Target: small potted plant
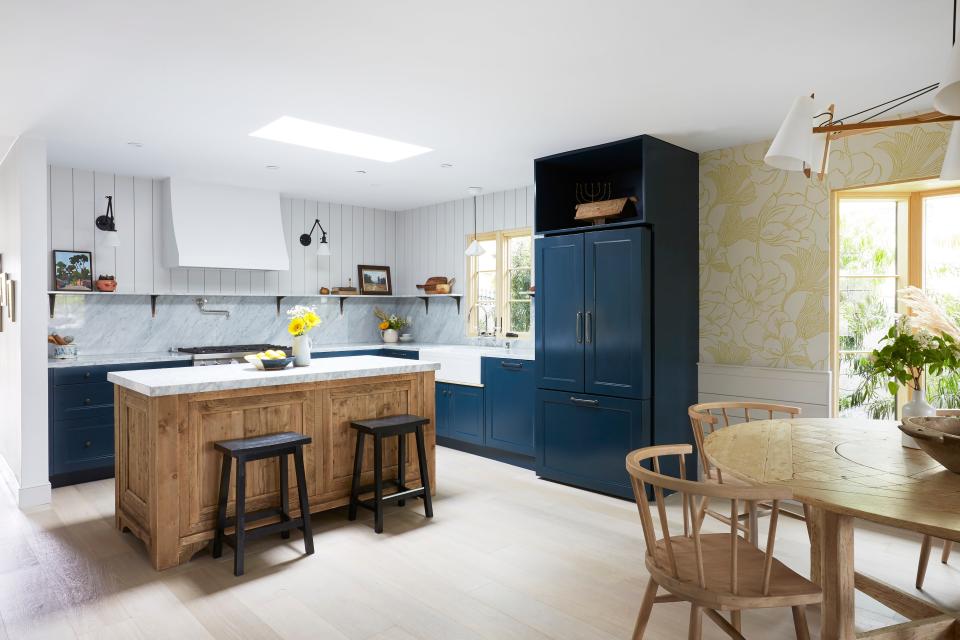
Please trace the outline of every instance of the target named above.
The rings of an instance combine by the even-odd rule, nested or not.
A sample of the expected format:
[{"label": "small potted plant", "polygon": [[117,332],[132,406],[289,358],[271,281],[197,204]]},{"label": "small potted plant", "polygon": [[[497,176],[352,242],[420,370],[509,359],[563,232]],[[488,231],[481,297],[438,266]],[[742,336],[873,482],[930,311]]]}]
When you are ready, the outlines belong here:
[{"label": "small potted plant", "polygon": [[117,286],[117,282],[114,275],[99,275],[95,283],[96,289],[101,292],[115,292]]},{"label": "small potted plant", "polygon": [[384,343],[394,343],[398,342],[399,336],[399,331],[410,324],[405,319],[393,314],[388,314],[376,307],[373,314],[380,320],[378,327],[381,332],[381,337]]},{"label": "small potted plant", "polygon": [[[925,371],[935,374],[960,367],[960,331],[944,312],[919,289],[909,287],[898,292],[900,302],[911,309],[913,315],[900,315],[880,341],[881,346],[873,351],[868,358],[871,375],[886,378],[888,390],[895,396],[901,385],[910,387],[912,395],[911,400],[902,407],[902,417],[936,416],[936,408],[928,404],[925,397],[924,376]],[[913,446],[905,440],[904,445]]]},{"label": "small potted plant", "polygon": [[311,361],[311,343],[308,335],[311,330],[320,324],[321,320],[313,307],[298,305],[288,310],[287,314],[290,319],[288,325],[288,332],[293,338],[292,352],[295,366],[309,366]]}]

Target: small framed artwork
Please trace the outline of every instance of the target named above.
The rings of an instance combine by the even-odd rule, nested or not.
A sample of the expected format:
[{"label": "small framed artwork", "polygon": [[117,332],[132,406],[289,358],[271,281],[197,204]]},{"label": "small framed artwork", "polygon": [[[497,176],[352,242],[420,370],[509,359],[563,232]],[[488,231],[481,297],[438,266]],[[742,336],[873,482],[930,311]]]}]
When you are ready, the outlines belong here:
[{"label": "small framed artwork", "polygon": [[94,290],[92,274],[92,256],[91,252],[64,250],[53,250],[54,291],[90,292]]},{"label": "small framed artwork", "polygon": [[358,276],[361,295],[392,295],[392,287],[390,266],[358,265]]}]

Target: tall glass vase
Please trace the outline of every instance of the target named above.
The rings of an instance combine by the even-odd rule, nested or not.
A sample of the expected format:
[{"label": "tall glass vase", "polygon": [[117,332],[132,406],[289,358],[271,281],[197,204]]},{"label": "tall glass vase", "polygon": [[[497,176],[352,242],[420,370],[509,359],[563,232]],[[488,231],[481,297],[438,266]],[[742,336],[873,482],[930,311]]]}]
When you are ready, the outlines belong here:
[{"label": "tall glass vase", "polygon": [[294,360],[294,365],[300,367],[310,366],[311,360],[311,343],[308,334],[302,334],[304,335],[294,336],[292,348]]},{"label": "tall glass vase", "polygon": [[[936,415],[936,408],[927,403],[925,396],[925,387],[922,383],[920,389],[913,392],[911,401],[904,404],[902,408],[902,418],[915,417],[927,417]],[[920,449],[913,438],[901,432],[902,446],[911,448]]]}]

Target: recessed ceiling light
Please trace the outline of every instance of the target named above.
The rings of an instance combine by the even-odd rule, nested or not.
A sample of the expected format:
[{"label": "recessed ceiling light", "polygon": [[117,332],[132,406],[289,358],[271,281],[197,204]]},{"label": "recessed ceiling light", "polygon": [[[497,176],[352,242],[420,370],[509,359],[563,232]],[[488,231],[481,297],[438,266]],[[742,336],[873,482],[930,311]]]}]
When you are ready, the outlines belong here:
[{"label": "recessed ceiling light", "polygon": [[130,141],[131,142],[127,142],[127,145],[137,148],[140,148],[144,146],[142,142]]},{"label": "recessed ceiling light", "polygon": [[353,171],[358,174],[366,174],[367,172],[367,171],[362,169],[358,169],[358,170]]},{"label": "recessed ceiling light", "polygon": [[264,167],[268,170],[278,170],[280,166],[276,165],[269,164]]},{"label": "recessed ceiling light", "polygon": [[442,168],[452,168],[454,164],[450,163],[441,163],[440,166]]},{"label": "recessed ceiling light", "polygon": [[284,116],[249,134],[251,136],[342,154],[386,162],[393,162],[432,151],[432,149],[368,134],[362,133],[287,116]]}]

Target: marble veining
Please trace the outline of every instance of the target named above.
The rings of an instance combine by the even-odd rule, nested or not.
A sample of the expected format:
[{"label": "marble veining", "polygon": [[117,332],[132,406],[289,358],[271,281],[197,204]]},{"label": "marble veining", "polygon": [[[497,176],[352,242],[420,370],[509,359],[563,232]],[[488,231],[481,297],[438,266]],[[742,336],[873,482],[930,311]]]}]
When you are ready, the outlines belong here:
[{"label": "marble veining", "polygon": [[82,355],[75,359],[67,360],[48,359],[48,368],[58,368],[86,366],[163,362],[174,361],[186,361],[191,359],[190,354],[177,354],[165,352],[158,353],[133,353],[90,355]]},{"label": "marble veining", "polygon": [[259,371],[249,363],[200,367],[114,372],[108,373],[108,381],[146,396],[152,397],[295,384],[367,377],[436,371],[439,367],[439,363],[375,356],[348,356],[346,357],[314,359],[309,367],[291,367],[278,371]]},{"label": "marble veining", "polygon": [[[81,356],[167,352],[172,348],[204,345],[258,343],[291,344],[286,329],[286,309],[298,304],[314,305],[323,322],[311,334],[314,350],[325,350],[329,345],[380,344],[380,337],[373,311],[376,306],[410,320],[411,326],[404,331],[412,333],[418,343],[443,344],[475,344],[475,339],[466,336],[465,326],[468,311],[465,301],[459,315],[454,300],[449,298],[432,298],[428,313],[420,299],[379,299],[372,297],[354,297],[345,302],[342,316],[336,300],[311,297],[287,297],[282,300],[280,317],[276,311],[276,299],[271,296],[207,296],[209,309],[225,309],[231,312],[230,317],[201,315],[194,302],[195,296],[160,296],[157,301],[157,316],[151,318],[149,296],[80,296],[60,295],[57,300],[55,318],[49,320],[49,332],[74,337]],[[531,341],[521,341],[517,347],[532,346]]]}]

